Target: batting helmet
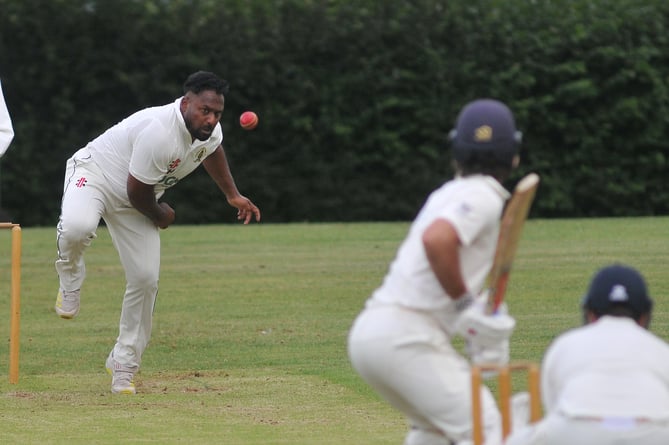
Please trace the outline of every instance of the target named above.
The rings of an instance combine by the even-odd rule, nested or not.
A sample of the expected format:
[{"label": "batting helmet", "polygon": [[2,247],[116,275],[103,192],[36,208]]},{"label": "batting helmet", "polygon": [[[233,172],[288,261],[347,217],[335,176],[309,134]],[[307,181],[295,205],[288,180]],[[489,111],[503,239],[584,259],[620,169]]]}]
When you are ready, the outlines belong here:
[{"label": "batting helmet", "polygon": [[641,274],[633,268],[622,265],[613,265],[601,269],[593,278],[586,294],[583,298],[583,305],[584,309],[590,310],[599,315],[610,313],[611,309],[616,306],[626,306],[637,316],[651,311],[653,303],[648,293],[646,284]]},{"label": "batting helmet", "polygon": [[522,133],[516,129],[514,117],[509,108],[501,102],[493,99],[479,99],[467,104],[461,111],[457,119],[455,128],[448,134],[451,142],[455,160],[461,164],[466,164],[470,159],[485,157],[490,157],[501,164],[510,166],[517,153],[522,137]]}]

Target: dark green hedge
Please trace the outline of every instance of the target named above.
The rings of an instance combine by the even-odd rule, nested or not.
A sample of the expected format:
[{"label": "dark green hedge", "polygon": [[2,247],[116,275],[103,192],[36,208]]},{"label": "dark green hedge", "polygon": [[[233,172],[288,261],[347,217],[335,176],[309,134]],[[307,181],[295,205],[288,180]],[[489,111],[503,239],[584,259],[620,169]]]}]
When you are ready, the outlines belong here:
[{"label": "dark green hedge", "polygon": [[[232,83],[223,119],[226,148],[239,188],[262,208],[265,222],[390,220],[411,219],[429,191],[453,174],[445,137],[461,105],[479,96],[496,97],[510,104],[525,135],[522,166],[507,186],[527,171],[539,171],[543,180],[532,215],[544,217],[643,215],[667,214],[669,210],[669,187],[666,182],[669,126],[668,58],[669,4],[664,0],[534,0],[418,0],[412,1],[348,0],[146,0],[0,0],[0,76],[16,129],[15,142],[0,163],[1,206],[23,225],[54,225],[58,217],[65,159],[99,132],[139,108],[171,102],[178,95],[185,76],[199,68],[214,71]],[[204,171],[198,171],[166,194],[166,200],[175,206],[179,223],[234,222],[234,214]],[[240,130],[236,119],[246,108],[258,112],[261,124],[253,133]]]}]

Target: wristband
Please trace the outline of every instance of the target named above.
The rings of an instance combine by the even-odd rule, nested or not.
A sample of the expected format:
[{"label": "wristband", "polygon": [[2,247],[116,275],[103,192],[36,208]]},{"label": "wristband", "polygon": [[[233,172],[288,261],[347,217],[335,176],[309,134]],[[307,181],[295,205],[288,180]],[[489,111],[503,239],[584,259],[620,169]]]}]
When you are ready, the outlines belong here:
[{"label": "wristband", "polygon": [[459,313],[463,311],[473,304],[474,300],[473,296],[468,292],[466,292],[458,298],[454,300],[455,308],[458,313]]}]

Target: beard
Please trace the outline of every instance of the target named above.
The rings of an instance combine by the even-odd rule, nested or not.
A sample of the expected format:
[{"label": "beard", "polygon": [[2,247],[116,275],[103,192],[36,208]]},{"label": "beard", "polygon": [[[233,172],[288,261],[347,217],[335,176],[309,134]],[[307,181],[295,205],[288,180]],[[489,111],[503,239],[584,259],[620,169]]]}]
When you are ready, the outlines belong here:
[{"label": "beard", "polygon": [[212,135],[213,129],[201,128],[194,133],[191,133],[195,138],[201,141],[205,141],[209,139]]},{"label": "beard", "polygon": [[201,141],[205,141],[209,139],[213,133],[214,127],[206,126],[195,128],[190,121],[186,121],[186,126],[188,130],[192,137]]}]

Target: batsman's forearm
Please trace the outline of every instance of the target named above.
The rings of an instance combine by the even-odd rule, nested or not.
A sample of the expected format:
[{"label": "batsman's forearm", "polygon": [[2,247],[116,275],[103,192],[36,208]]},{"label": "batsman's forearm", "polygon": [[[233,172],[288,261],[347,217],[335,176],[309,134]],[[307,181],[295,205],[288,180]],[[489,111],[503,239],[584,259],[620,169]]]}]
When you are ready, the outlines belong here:
[{"label": "batsman's forearm", "polygon": [[461,272],[460,260],[459,256],[460,244],[459,238],[457,233],[451,224],[447,221],[442,219],[438,219],[428,226],[423,234],[422,240],[426,255],[431,268],[437,279],[446,293],[453,298],[458,298],[468,291]]},{"label": "batsman's forearm", "polygon": [[443,289],[451,298],[455,299],[465,294],[468,290],[462,277],[458,258],[433,257],[429,258],[431,267]]}]

